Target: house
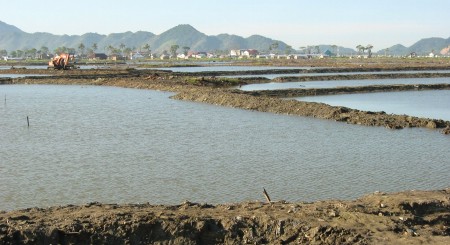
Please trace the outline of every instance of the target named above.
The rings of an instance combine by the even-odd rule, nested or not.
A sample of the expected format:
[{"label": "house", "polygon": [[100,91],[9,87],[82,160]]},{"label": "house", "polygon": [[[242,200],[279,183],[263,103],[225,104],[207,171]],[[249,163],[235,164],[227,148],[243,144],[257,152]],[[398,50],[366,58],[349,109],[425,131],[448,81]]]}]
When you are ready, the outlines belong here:
[{"label": "house", "polygon": [[245,57],[249,58],[251,57],[255,57],[260,53],[255,49],[241,49],[237,50],[230,50],[230,56],[233,57]]},{"label": "house", "polygon": [[143,59],[145,57],[139,52],[132,53],[134,52],[132,52],[130,56],[130,59],[133,60]]},{"label": "house", "polygon": [[170,58],[171,57],[167,54],[163,53],[160,57],[161,60],[165,60]]},{"label": "house", "polygon": [[249,58],[251,57],[255,57],[260,53],[257,50],[253,49],[248,49],[241,53],[242,56],[245,56]]},{"label": "house", "polygon": [[109,57],[106,54],[102,53],[93,53],[89,55],[88,54],[88,58],[91,60],[105,60]]},{"label": "house", "polygon": [[121,60],[122,61],[126,60],[126,57],[118,54],[112,54],[114,55],[110,55],[109,58],[110,60],[117,61]]}]

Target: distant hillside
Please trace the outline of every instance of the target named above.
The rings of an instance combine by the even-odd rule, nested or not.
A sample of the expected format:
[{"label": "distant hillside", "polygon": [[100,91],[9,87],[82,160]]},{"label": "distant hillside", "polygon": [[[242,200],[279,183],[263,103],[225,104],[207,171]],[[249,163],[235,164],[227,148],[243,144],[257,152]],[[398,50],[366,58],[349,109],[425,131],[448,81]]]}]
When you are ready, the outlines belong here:
[{"label": "distant hillside", "polygon": [[271,44],[275,42],[279,43],[278,50],[284,50],[287,45],[283,42],[257,35],[255,35],[245,38],[239,36],[226,34],[221,34],[217,36],[209,36],[197,30],[189,25],[179,25],[164,32],[159,35],[144,31],[136,32],[115,33],[107,35],[103,35],[95,33],[88,33],[81,35],[55,35],[48,33],[36,32],[38,33],[27,33],[14,26],[5,23],[0,21],[0,50],[4,49],[8,51],[29,49],[34,48],[39,49],[43,46],[48,47],[50,51],[63,46],[77,49],[82,42],[87,49],[91,47],[95,42],[97,45],[97,52],[104,52],[109,45],[118,48],[122,44],[131,49],[141,48],[148,43],[152,52],[161,52],[165,50],[169,51],[171,46],[176,44],[181,48],[185,46],[190,47],[190,50],[197,51],[208,51],[238,49],[247,49],[251,48],[261,50],[268,50]]},{"label": "distant hillside", "polygon": [[378,54],[383,54],[386,52],[391,55],[407,55],[414,52],[418,55],[427,55],[431,52],[434,51],[435,54],[439,54],[440,51],[450,45],[450,37],[446,39],[442,38],[432,37],[434,38],[428,38],[422,39],[411,46],[410,47],[406,47],[400,44],[395,45],[391,47],[386,51],[384,49],[379,51]]}]

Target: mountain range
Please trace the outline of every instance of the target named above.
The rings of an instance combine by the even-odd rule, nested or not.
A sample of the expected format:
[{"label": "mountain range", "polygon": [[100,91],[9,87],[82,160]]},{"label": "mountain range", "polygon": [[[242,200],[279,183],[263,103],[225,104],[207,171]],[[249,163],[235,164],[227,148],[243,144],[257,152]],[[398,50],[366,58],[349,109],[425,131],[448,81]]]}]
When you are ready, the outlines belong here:
[{"label": "mountain range", "polygon": [[[232,34],[207,35],[186,24],[176,26],[158,35],[146,31],[115,33],[105,35],[94,33],[88,33],[81,35],[56,35],[43,32],[29,33],[25,32],[14,26],[0,21],[0,50],[12,51],[36,48],[38,50],[43,46],[47,47],[51,52],[58,47],[64,47],[77,49],[82,42],[87,49],[97,45],[97,52],[106,52],[107,47],[113,46],[119,48],[122,44],[131,49],[141,48],[148,43],[152,52],[160,53],[165,50],[169,52],[171,45],[177,45],[181,48],[188,47],[193,51],[210,51],[221,50],[225,51],[233,49],[256,49],[262,51],[267,51],[272,44],[278,43],[278,49],[281,53],[289,45],[279,40],[275,40],[259,35],[253,35],[246,38]],[[432,38],[425,38],[408,47],[398,44],[388,48],[379,49],[378,54],[401,55],[406,55],[414,52],[420,55],[426,55],[433,51],[436,55],[443,49],[450,46],[450,37],[446,39],[434,37]],[[354,48],[337,47],[340,54],[355,54],[356,52]],[[317,45],[322,52],[328,50],[333,51],[332,45]]]}]

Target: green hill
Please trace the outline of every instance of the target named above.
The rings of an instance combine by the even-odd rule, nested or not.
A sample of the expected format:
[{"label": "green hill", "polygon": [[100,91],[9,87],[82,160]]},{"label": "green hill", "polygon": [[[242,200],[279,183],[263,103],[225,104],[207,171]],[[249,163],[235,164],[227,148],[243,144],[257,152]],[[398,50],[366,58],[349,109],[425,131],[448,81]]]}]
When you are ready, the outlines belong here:
[{"label": "green hill", "polygon": [[185,46],[190,47],[190,50],[197,51],[208,51],[238,49],[250,49],[267,50],[270,45],[275,42],[279,42],[279,50],[283,50],[287,45],[283,42],[257,35],[246,38],[234,35],[226,34],[221,34],[217,36],[210,36],[205,34],[186,24],[174,27],[158,35],[148,32],[142,31],[136,32],[114,33],[107,35],[103,35],[95,33],[88,33],[81,35],[55,35],[48,33],[39,32],[35,33],[27,33],[22,31],[16,27],[0,21],[0,50],[4,49],[8,51],[30,49],[34,48],[39,49],[43,46],[47,46],[51,52],[58,47],[77,48],[82,42],[86,48],[90,48],[94,43],[98,46],[97,52],[104,52],[109,45],[118,48],[122,44],[131,49],[140,48],[148,44],[153,52],[159,53],[165,50],[170,50],[170,46],[176,44],[181,48]]}]

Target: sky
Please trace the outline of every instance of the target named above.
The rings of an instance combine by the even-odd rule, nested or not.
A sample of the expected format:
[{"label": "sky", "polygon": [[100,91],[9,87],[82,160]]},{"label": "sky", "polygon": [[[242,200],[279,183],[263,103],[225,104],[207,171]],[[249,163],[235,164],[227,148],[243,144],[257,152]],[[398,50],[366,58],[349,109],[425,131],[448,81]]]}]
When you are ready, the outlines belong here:
[{"label": "sky", "polygon": [[215,35],[226,33],[246,37],[256,34],[284,42],[296,49],[304,46],[326,44],[354,48],[358,45],[372,44],[375,51],[390,47],[396,44],[402,44],[408,47],[423,38],[435,37],[450,38],[450,0],[313,0],[279,0],[275,1],[257,0],[87,0],[65,1],[33,0],[0,0],[0,20],[29,33],[46,32],[54,34],[81,35],[88,32],[103,34],[126,32],[146,31],[159,34],[179,24],[189,24],[207,35]]}]

